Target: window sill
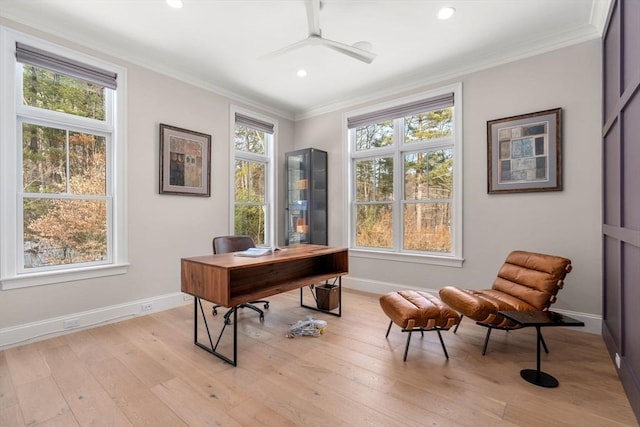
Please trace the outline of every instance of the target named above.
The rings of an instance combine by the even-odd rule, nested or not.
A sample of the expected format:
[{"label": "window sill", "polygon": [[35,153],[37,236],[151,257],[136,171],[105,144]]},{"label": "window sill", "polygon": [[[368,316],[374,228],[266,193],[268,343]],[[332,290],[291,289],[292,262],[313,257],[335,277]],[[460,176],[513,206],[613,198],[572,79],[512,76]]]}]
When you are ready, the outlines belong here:
[{"label": "window sill", "polygon": [[90,267],[80,268],[76,268],[72,270],[58,271],[51,271],[35,273],[22,274],[18,276],[4,278],[0,279],[0,290],[7,290],[23,288],[65,282],[89,279],[124,274],[128,271],[129,264],[112,264]]},{"label": "window sill", "polygon": [[444,266],[449,267],[462,268],[464,258],[449,256],[425,255],[406,253],[400,253],[379,251],[371,250],[357,249],[349,248],[349,257],[360,258],[377,259],[382,260],[404,262],[422,264]]}]

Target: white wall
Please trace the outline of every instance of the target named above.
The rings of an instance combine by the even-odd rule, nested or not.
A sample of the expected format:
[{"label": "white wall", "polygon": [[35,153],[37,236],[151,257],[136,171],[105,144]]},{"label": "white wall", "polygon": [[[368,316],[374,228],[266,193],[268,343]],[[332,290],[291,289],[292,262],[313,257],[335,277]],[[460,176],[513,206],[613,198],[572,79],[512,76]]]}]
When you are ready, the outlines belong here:
[{"label": "white wall", "polygon": [[[128,274],[111,277],[4,291],[0,291],[0,348],[40,334],[46,336],[61,329],[65,318],[80,318],[80,326],[139,315],[141,301],[152,301],[156,310],[184,303],[180,290],[180,258],[211,253],[211,237],[229,233],[229,175],[230,171],[229,114],[231,103],[278,119],[278,151],[279,187],[283,187],[282,175],[284,152],[292,149],[293,125],[292,121],[232,100],[140,67],[91,52],[49,36],[48,40],[83,51],[126,67],[128,83],[127,114],[127,139],[128,183],[127,187],[128,237],[130,267]],[[211,198],[158,194],[159,152],[159,123],[167,124],[212,135],[212,171]],[[43,36],[24,27],[5,21],[1,23],[21,31]],[[278,207],[284,206],[283,191],[278,191]],[[279,212],[278,229],[282,229],[283,217]]]},{"label": "white wall", "polygon": [[[600,41],[596,40],[477,72],[439,84],[416,89],[422,91],[459,81],[463,82],[464,146],[463,211],[464,227],[463,255],[465,260],[462,268],[434,266],[351,257],[349,278],[345,283],[360,289],[384,292],[398,288],[420,288],[435,292],[444,285],[458,285],[471,288],[485,288],[490,286],[500,265],[510,250],[520,249],[560,255],[572,259],[573,268],[554,308],[577,315],[588,322],[592,330],[599,332],[601,308],[601,164],[600,141],[601,107],[601,66]],[[486,121],[548,109],[563,108],[563,166],[564,190],[559,192],[487,195]],[[341,123],[342,113],[364,106],[360,105],[348,109],[295,122],[296,148],[313,146],[330,151],[330,225],[329,242],[333,245],[346,245],[345,169],[345,138]]]}]

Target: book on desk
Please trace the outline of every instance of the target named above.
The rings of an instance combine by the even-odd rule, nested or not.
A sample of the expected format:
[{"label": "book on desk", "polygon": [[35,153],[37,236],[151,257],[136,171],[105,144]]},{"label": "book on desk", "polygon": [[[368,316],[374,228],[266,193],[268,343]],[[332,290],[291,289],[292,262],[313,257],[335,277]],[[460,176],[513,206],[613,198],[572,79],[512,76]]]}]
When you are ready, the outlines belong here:
[{"label": "book on desk", "polygon": [[234,253],[235,256],[250,257],[258,257],[271,254],[282,249],[275,247],[256,247],[254,248],[250,248],[246,250]]}]

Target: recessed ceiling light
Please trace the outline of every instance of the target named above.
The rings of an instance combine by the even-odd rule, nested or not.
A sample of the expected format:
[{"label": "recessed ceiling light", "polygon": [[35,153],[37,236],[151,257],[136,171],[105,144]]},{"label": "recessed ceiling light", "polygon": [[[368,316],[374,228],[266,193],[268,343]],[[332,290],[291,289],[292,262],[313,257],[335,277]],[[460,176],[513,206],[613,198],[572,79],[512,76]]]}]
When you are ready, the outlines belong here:
[{"label": "recessed ceiling light", "polygon": [[166,0],[166,2],[170,7],[178,9],[183,7],[183,1],[181,0]]},{"label": "recessed ceiling light", "polygon": [[307,71],[304,69],[299,69],[296,74],[297,76],[302,78],[307,76]]},{"label": "recessed ceiling light", "polygon": [[439,10],[437,15],[438,19],[442,20],[446,20],[451,18],[454,14],[456,10],[452,7],[444,7]]}]

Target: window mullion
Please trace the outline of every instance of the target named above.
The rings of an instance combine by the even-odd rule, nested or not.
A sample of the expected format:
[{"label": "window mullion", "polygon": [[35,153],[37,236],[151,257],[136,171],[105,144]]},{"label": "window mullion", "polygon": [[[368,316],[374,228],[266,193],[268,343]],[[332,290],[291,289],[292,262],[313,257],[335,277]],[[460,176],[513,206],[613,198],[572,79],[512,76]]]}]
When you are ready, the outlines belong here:
[{"label": "window mullion", "polygon": [[69,132],[68,128],[65,132],[65,172],[66,176],[65,182],[66,180],[65,187],[66,191],[64,192],[67,194],[71,194],[70,187],[70,155]]},{"label": "window mullion", "polygon": [[269,160],[267,156],[259,154],[245,152],[236,150],[234,153],[234,156],[236,160],[243,160],[247,161],[258,162],[266,164],[268,164]]},{"label": "window mullion", "polygon": [[113,127],[110,123],[88,118],[70,115],[55,111],[51,111],[29,106],[17,105],[17,116],[26,121],[52,126],[64,126],[72,129],[86,132],[99,133],[105,134],[111,132]]},{"label": "window mullion", "polygon": [[404,190],[403,186],[404,180],[404,165],[402,153],[402,147],[404,143],[404,118],[398,118],[394,120],[394,142],[393,146],[395,147],[394,156],[393,186],[394,192],[392,213],[393,247],[395,251],[401,251],[403,246],[403,210]]},{"label": "window mullion", "polygon": [[351,158],[354,159],[372,158],[379,157],[391,156],[395,153],[396,149],[393,145],[388,147],[384,147],[374,148],[368,150],[364,150],[359,152],[355,152],[351,153]]}]

